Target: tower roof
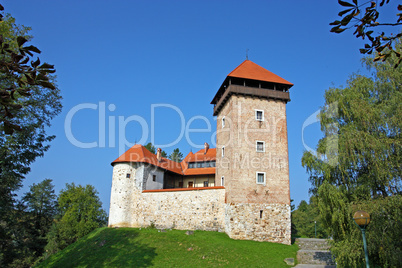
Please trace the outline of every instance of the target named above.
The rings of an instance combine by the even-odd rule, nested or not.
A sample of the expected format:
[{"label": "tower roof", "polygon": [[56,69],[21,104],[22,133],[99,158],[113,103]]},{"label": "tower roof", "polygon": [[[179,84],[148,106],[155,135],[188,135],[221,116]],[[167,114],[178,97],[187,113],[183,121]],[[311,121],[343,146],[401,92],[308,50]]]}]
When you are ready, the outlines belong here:
[{"label": "tower roof", "polygon": [[231,77],[235,77],[239,78],[250,79],[260,81],[270,82],[288,85],[293,86],[293,84],[275,74],[260,66],[249,60],[245,60],[237,67],[231,72],[226,76]]},{"label": "tower roof", "polygon": [[282,100],[286,102],[290,101],[289,93],[288,91],[293,85],[293,84],[273,73],[249,60],[245,60],[231,72],[227,76],[212,100],[211,103],[215,105],[213,115],[217,115],[230,96],[233,94],[240,95],[249,95],[249,96]]}]

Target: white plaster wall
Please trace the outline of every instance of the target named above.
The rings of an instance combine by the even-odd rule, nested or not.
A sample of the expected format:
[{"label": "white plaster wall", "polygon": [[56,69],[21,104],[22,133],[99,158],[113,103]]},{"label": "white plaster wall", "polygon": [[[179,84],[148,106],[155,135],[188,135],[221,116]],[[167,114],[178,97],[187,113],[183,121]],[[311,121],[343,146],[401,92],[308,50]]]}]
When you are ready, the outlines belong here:
[{"label": "white plaster wall", "polygon": [[[145,186],[144,190],[150,190],[163,189],[164,171],[161,169],[155,167],[149,166],[150,167],[145,167],[144,170],[146,172],[145,177],[146,183],[145,181]],[[153,181],[153,175],[156,175],[156,181]]]}]

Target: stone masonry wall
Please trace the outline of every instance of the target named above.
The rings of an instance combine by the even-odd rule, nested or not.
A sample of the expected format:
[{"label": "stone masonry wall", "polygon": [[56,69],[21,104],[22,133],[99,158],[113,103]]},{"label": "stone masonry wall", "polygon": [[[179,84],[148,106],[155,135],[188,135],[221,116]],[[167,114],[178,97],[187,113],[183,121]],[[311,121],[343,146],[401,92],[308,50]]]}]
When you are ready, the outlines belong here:
[{"label": "stone masonry wall", "polygon": [[[143,192],[143,178],[146,174],[144,166],[140,164],[126,163],[119,163],[114,165],[109,218],[109,227],[146,227],[152,224],[159,228],[172,228],[186,230],[225,231],[233,239],[240,239],[276,242],[290,245],[290,206],[286,204],[250,203],[225,203],[225,189],[192,190],[178,191],[161,191]],[[131,178],[126,178],[129,173]]]},{"label": "stone masonry wall", "polygon": [[290,206],[286,204],[264,204],[241,203],[237,204],[226,204],[225,219],[226,233],[233,239],[249,240],[262,241],[266,241],[286,244],[290,245],[291,243]]},{"label": "stone masonry wall", "polygon": [[225,189],[210,189],[206,190],[177,191],[149,192],[139,193],[137,204],[132,212],[135,216],[132,219],[132,226],[139,227],[152,225],[152,223],[159,228],[172,228],[184,230],[197,230],[220,231],[224,231],[224,222],[225,208],[224,199]]},{"label": "stone masonry wall", "polygon": [[[152,224],[159,228],[169,228],[195,230],[224,231],[225,213],[225,189],[192,190],[182,191],[170,191],[142,192],[142,188],[144,172],[144,167],[140,165],[137,166],[129,163],[119,163],[114,166],[109,219],[109,227],[146,227]],[[126,178],[129,172],[131,178]]]}]

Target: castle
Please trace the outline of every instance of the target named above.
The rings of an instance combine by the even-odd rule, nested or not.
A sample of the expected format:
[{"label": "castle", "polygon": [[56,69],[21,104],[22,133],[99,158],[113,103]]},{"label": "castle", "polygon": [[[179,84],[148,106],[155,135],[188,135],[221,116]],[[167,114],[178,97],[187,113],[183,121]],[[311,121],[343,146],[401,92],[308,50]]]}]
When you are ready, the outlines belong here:
[{"label": "castle", "polygon": [[212,115],[217,116],[217,125],[216,148],[212,148],[206,143],[203,149],[195,153],[190,152],[180,163],[162,157],[160,148],[155,155],[141,145],[135,145],[112,162],[113,173],[109,219],[109,227],[144,227],[153,225],[159,228],[173,228],[186,230],[205,230],[225,232],[233,239],[243,239],[291,244],[289,171],[286,113],[286,104],[289,100],[289,89],[294,85],[249,60],[245,60],[227,76],[211,102],[214,106]]}]

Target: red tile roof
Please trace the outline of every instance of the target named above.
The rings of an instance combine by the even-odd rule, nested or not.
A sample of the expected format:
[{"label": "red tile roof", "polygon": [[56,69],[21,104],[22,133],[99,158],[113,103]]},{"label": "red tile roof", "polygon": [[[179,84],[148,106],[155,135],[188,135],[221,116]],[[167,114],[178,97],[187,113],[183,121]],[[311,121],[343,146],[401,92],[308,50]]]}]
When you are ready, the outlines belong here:
[{"label": "red tile roof", "polygon": [[271,82],[289,85],[293,85],[293,84],[275,74],[260,66],[249,60],[246,60],[243,62],[230,73],[229,72],[228,77],[236,77],[240,78],[256,80],[261,81]]},{"label": "red tile roof", "polygon": [[182,170],[184,175],[202,175],[215,174],[215,167],[205,168],[188,168],[188,163],[193,162],[197,162],[212,161],[216,160],[216,148],[209,148],[206,154],[204,149],[200,150],[194,154],[194,153],[190,152],[183,160],[181,163]]},{"label": "red tile roof", "polygon": [[191,152],[185,157],[181,163],[178,163],[168,159],[162,157],[161,161],[158,161],[156,155],[152,153],[143,146],[138,144],[133,146],[118,158],[112,162],[112,166],[116,163],[128,162],[147,163],[178,174],[183,175],[204,175],[215,174],[215,167],[205,168],[194,168],[188,169],[188,162],[197,162],[212,161],[216,159],[216,148],[212,148],[208,150],[206,154],[204,154],[204,149],[197,152],[195,154]]},{"label": "red tile roof", "polygon": [[181,164],[163,157],[162,157],[161,161],[158,161],[156,155],[152,153],[143,146],[138,144],[133,146],[118,158],[112,162],[112,165],[116,163],[127,162],[132,162],[147,163],[175,173],[182,174]]}]

